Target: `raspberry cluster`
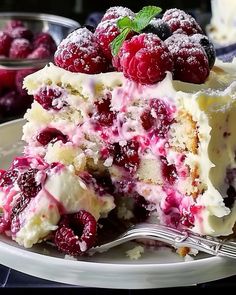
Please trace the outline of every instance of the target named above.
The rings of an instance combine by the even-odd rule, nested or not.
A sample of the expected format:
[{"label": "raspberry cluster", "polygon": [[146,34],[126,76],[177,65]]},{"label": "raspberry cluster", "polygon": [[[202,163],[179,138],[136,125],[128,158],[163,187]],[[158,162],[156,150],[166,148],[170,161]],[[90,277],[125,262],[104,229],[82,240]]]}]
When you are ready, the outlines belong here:
[{"label": "raspberry cluster", "polygon": [[122,31],[120,23],[125,20],[128,25],[133,22],[137,25],[137,17],[140,21],[140,13],[136,14],[127,8],[121,7],[111,7],[105,14],[95,30],[95,32],[90,31],[86,28],[81,28],[69,35],[59,46],[55,55],[55,62],[58,66],[73,72],[79,72],[91,74],[95,74],[114,70],[123,72],[125,77],[141,84],[153,84],[162,81],[165,77],[167,72],[171,72],[174,79],[186,82],[200,84],[205,82],[215,61],[215,51],[213,45],[203,33],[202,29],[192,16],[179,9],[170,9],[165,12],[161,18],[153,17],[145,27],[138,30],[129,30],[124,38],[123,43],[119,49],[118,54],[114,55],[112,51],[113,42],[122,34]]},{"label": "raspberry cluster", "polygon": [[[25,26],[23,22],[19,20],[13,20],[8,22],[0,33],[0,58],[3,59],[7,58],[16,59],[47,59],[52,57],[56,49],[56,44],[51,35],[45,32],[41,32],[37,34],[33,34],[31,30]],[[0,69],[0,118],[10,117],[23,114],[30,105],[33,100],[22,87],[23,85],[23,79],[28,75],[36,71],[36,69],[14,70],[10,70]]]}]

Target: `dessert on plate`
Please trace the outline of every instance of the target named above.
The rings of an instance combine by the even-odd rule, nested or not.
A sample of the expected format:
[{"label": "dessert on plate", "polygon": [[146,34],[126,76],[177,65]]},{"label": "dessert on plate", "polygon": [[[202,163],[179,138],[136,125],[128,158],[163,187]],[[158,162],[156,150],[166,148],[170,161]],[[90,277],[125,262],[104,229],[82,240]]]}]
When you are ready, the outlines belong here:
[{"label": "dessert on plate", "polygon": [[52,241],[60,251],[75,256],[84,254],[90,248],[98,243],[100,236],[108,234],[108,227],[114,231],[120,227],[145,220],[212,236],[227,236],[232,234],[236,219],[235,189],[236,161],[235,99],[236,89],[235,75],[236,64],[215,63],[215,49],[193,17],[178,9],[167,10],[161,18],[156,17],[162,9],[149,5],[136,14],[127,8],[113,7],[108,10],[94,32],[85,27],[72,32],[58,47],[54,58],[55,64],[49,64],[43,69],[26,77],[24,83],[28,93],[34,97],[34,102],[25,115],[27,122],[23,129],[23,139],[26,143],[23,155],[15,158],[8,170],[0,170],[0,232],[8,235],[19,244],[28,247],[47,240]]}]

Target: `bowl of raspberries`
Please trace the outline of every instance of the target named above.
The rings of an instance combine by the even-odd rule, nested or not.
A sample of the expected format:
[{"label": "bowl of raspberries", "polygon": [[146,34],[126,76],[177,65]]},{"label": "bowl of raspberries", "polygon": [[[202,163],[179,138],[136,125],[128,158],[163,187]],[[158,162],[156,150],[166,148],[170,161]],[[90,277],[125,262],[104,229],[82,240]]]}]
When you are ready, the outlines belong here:
[{"label": "bowl of raspberries", "polygon": [[52,60],[58,44],[72,31],[79,27],[79,23],[71,19],[55,15],[32,13],[7,13],[0,13],[0,122],[4,122],[13,119],[21,117],[32,102],[32,98],[23,88],[23,79],[28,75],[43,67]]}]

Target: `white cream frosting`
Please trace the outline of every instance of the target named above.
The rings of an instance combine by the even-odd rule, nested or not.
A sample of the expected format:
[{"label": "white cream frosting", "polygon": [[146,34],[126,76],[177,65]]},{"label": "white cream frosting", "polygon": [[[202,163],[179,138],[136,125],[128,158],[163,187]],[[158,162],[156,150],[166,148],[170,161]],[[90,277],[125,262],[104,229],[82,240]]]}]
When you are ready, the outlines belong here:
[{"label": "white cream frosting", "polygon": [[[31,95],[42,85],[47,84],[47,81],[53,81],[54,84],[60,83],[62,87],[70,84],[71,88],[77,90],[79,94],[75,100],[70,96],[70,104],[75,107],[81,106],[81,100],[85,101],[94,99],[96,93],[104,87],[110,89],[123,85],[123,92],[132,93],[132,99],[144,99],[152,97],[160,97],[169,103],[173,102],[178,108],[187,110],[192,116],[193,120],[197,122],[200,142],[199,143],[197,155],[190,154],[186,160],[190,166],[197,162],[199,169],[199,177],[204,183],[207,189],[198,198],[196,203],[203,208],[198,216],[195,220],[193,231],[203,234],[220,235],[229,235],[236,221],[236,204],[230,209],[225,206],[223,199],[226,195],[226,188],[225,177],[227,168],[235,168],[236,132],[234,115],[236,111],[236,102],[235,98],[236,90],[236,60],[231,64],[224,64],[218,61],[205,84],[200,85],[176,81],[172,81],[170,73],[162,82],[149,86],[140,86],[125,79],[122,73],[109,73],[94,75],[90,75],[71,73],[55,66],[51,64],[43,69],[27,77],[24,84]],[[30,137],[27,132],[40,122],[38,118],[32,119],[32,112],[28,112],[25,118],[30,118],[30,122],[25,125],[24,132],[24,139],[29,139]],[[121,101],[130,97],[116,93],[120,97],[120,105],[126,105],[126,101]],[[148,199],[159,198],[155,195],[146,197]],[[223,137],[224,132],[230,133],[230,136]],[[114,104],[113,109],[119,109],[119,105]],[[123,136],[129,136],[129,133],[123,133]],[[116,98],[115,103],[119,102]]]},{"label": "white cream frosting", "polygon": [[209,26],[207,28],[208,34],[212,40],[216,43],[220,45],[227,45],[236,42],[236,13],[235,15],[236,7],[236,1],[234,0],[211,0],[212,14],[211,22]]}]

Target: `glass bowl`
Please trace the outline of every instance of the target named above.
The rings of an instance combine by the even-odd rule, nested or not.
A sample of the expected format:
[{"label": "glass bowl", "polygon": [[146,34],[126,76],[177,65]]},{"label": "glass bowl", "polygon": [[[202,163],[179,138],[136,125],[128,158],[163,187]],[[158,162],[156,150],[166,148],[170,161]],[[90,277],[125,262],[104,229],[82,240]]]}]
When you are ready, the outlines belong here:
[{"label": "glass bowl", "polygon": [[[27,57],[23,58],[13,58],[5,57],[0,55],[0,122],[4,122],[13,119],[21,117],[32,102],[32,97],[28,96],[25,91],[20,86],[24,76],[38,70],[43,67],[49,62],[53,60],[53,53],[45,58],[40,57],[32,58]],[[33,33],[33,37],[29,41],[33,48],[35,38],[41,33],[49,33],[57,45],[71,32],[80,26],[80,24],[74,20],[60,16],[47,14],[14,12],[6,12],[4,13],[0,13],[0,31],[6,30],[6,26],[13,20],[21,21],[25,27]],[[8,84],[4,84],[6,80]]]}]

